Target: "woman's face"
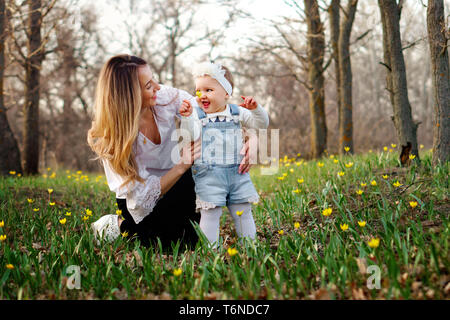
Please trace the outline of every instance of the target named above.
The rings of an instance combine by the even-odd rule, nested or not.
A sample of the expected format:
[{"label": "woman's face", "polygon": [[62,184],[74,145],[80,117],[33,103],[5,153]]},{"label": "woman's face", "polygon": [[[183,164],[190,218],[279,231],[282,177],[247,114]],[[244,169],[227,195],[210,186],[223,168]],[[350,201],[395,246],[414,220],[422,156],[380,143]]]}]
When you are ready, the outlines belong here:
[{"label": "woman's face", "polygon": [[138,75],[141,88],[142,96],[142,108],[151,107],[155,106],[156,102],[157,92],[160,88],[159,84],[154,80],[153,75],[148,65],[146,65],[138,68]]}]

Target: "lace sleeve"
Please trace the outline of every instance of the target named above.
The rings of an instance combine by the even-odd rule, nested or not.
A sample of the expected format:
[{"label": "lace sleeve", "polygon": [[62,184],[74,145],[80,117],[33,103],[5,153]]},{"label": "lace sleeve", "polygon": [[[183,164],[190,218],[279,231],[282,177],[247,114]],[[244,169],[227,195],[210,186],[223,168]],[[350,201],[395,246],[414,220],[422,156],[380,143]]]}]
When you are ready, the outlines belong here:
[{"label": "lace sleeve", "polygon": [[138,182],[134,182],[133,188],[130,189],[127,195],[127,208],[136,223],[141,222],[146,216],[152,212],[156,204],[159,199],[161,194],[160,177],[154,176],[148,176],[143,183]]}]

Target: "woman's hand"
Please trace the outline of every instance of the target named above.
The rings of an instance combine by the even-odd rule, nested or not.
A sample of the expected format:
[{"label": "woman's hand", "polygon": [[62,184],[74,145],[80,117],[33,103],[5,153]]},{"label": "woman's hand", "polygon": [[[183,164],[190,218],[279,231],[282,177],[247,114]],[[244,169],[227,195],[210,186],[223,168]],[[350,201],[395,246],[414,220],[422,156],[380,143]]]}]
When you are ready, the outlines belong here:
[{"label": "woman's hand", "polygon": [[189,143],[184,146],[181,151],[179,166],[185,171],[189,169],[192,165],[194,161],[195,160],[200,157],[201,153],[201,140],[199,139],[197,140]]},{"label": "woman's hand", "polygon": [[240,154],[244,154],[244,157],[240,164],[238,171],[239,174],[244,174],[250,171],[251,166],[257,163],[257,156],[258,138],[256,134],[251,130],[245,133],[248,138],[243,147],[240,153]]}]

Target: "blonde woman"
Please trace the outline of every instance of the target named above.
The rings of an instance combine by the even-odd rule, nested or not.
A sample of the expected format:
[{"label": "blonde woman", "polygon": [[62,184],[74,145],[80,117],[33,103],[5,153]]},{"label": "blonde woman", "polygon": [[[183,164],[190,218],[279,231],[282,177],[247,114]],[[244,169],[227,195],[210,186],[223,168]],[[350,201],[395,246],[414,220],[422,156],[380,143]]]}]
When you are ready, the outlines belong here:
[{"label": "blonde woman", "polygon": [[[193,105],[197,105],[196,99],[185,91],[157,84],[148,65],[143,59],[129,55],[118,55],[109,59],[101,70],[96,91],[93,122],[88,134],[88,143],[102,162],[109,187],[116,195],[118,207],[121,212],[121,216],[114,214],[104,216],[91,225],[96,236],[102,236],[111,242],[121,234],[130,237],[135,236],[146,246],[156,243],[159,239],[164,247],[170,247],[172,242],[181,241],[183,245],[195,245],[198,239],[193,224],[199,222],[200,216],[196,211],[194,184],[191,172],[192,162],[200,156],[201,143],[192,143],[179,152],[177,141],[174,137],[175,119],[183,100],[187,100]],[[249,160],[248,143],[243,148],[246,153],[239,169],[240,173],[247,173],[250,167]]]}]

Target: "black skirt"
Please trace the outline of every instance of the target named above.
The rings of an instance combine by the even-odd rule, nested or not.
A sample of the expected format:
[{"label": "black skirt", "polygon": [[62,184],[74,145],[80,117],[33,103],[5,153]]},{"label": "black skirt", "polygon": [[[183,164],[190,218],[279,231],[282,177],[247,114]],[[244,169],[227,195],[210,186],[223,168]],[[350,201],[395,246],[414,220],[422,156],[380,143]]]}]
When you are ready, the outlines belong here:
[{"label": "black skirt", "polygon": [[118,208],[122,211],[122,215],[124,219],[120,227],[121,232],[128,232],[128,237],[135,239],[139,239],[142,244],[147,247],[151,245],[156,246],[159,238],[164,249],[170,249],[173,243],[180,241],[183,248],[186,245],[192,249],[198,241],[198,236],[193,226],[196,222],[198,224],[200,220],[200,214],[194,211],[196,207],[195,202],[196,197],[191,170],[189,168],[170,190],[159,199],[152,212],[141,221],[140,223],[136,224],[127,209],[126,203],[126,199],[117,199]]}]

